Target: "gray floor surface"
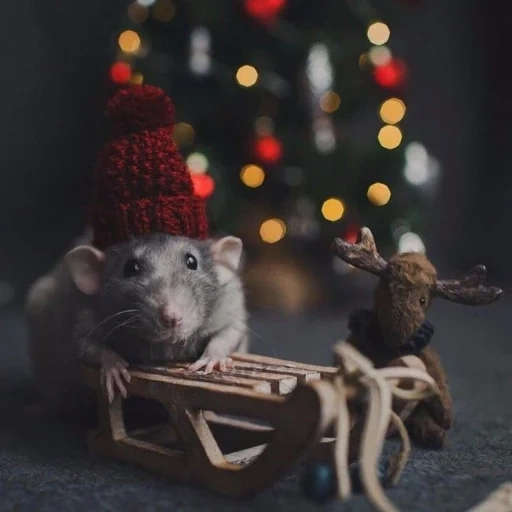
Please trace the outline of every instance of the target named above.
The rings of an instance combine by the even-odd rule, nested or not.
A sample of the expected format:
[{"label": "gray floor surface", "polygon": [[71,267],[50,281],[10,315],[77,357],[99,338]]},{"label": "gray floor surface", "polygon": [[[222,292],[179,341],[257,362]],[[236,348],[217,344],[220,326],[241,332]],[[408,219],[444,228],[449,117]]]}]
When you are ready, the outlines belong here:
[{"label": "gray floor surface", "polygon": [[[272,487],[248,501],[233,500],[164,479],[139,469],[119,463],[97,459],[87,454],[83,436],[66,426],[43,419],[26,418],[20,407],[31,398],[25,351],[25,329],[22,317],[14,312],[2,312],[0,319],[0,511],[174,511],[231,510],[242,511],[318,510],[315,506],[305,500],[300,490],[296,470]],[[399,484],[388,494],[402,511],[463,512],[483,499],[502,482],[512,480],[512,340],[507,327],[512,302],[505,299],[492,306],[473,308],[437,302],[429,318],[437,325],[433,343],[441,354],[448,372],[455,405],[455,425],[450,434],[448,447],[439,453],[415,449]],[[250,320],[253,331],[253,351],[313,363],[330,363],[332,343],[346,334],[346,313],[296,318],[256,315]],[[366,511],[371,509],[363,497],[357,497],[348,503],[327,505],[326,510]]]}]

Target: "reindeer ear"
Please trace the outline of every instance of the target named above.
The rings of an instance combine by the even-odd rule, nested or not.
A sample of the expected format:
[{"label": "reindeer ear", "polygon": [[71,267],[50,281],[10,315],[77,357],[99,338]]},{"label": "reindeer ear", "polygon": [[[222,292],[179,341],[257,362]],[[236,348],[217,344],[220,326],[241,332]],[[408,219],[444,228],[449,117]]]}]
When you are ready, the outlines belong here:
[{"label": "reindeer ear", "polygon": [[78,246],[67,253],[64,259],[67,266],[71,274],[73,280],[78,289],[83,293],[89,295],[94,295],[100,292],[101,286],[101,276],[105,257],[104,253],[90,246]]}]

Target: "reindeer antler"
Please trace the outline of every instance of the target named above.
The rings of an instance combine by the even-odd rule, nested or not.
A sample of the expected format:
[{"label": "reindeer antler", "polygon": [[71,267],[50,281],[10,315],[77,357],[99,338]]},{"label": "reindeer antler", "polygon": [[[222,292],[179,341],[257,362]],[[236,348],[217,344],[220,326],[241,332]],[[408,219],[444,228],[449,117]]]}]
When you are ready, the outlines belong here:
[{"label": "reindeer antler", "polygon": [[469,273],[461,280],[437,280],[434,291],[435,295],[451,301],[467,305],[482,305],[491,303],[499,299],[504,294],[502,289],[495,287],[488,287],[483,285],[487,275],[486,267],[482,265],[477,265],[471,269]]},{"label": "reindeer antler", "polygon": [[380,275],[387,265],[386,261],[378,254],[373,236],[369,228],[364,227],[359,231],[357,240],[355,244],[347,242],[339,238],[335,238],[334,242],[332,246],[332,251],[342,260],[362,270],[370,272],[376,275]]}]

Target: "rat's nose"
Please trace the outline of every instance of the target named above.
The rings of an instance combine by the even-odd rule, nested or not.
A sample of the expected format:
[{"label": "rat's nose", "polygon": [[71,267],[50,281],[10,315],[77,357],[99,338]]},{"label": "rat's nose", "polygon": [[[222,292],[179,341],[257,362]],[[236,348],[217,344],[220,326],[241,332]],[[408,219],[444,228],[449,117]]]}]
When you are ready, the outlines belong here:
[{"label": "rat's nose", "polygon": [[178,316],[167,308],[164,306],[160,308],[160,319],[163,324],[167,327],[176,327],[181,324],[182,318]]}]

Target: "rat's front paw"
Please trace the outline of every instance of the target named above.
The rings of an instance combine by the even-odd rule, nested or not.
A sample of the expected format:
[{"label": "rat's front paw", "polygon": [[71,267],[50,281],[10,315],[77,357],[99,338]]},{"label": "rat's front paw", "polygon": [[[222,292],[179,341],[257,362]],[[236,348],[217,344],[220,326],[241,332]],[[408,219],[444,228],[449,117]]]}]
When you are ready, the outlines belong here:
[{"label": "rat's front paw", "polygon": [[109,403],[112,403],[115,393],[115,388],[117,388],[125,399],[127,396],[127,391],[123,381],[130,382],[131,377],[127,369],[128,363],[114,352],[106,352],[102,358],[101,376],[102,382],[106,387]]},{"label": "rat's front paw", "polygon": [[216,358],[204,357],[189,366],[189,371],[195,372],[205,367],[205,373],[211,373],[215,369],[222,371],[226,371],[233,367],[233,361],[230,357],[224,358]]}]

